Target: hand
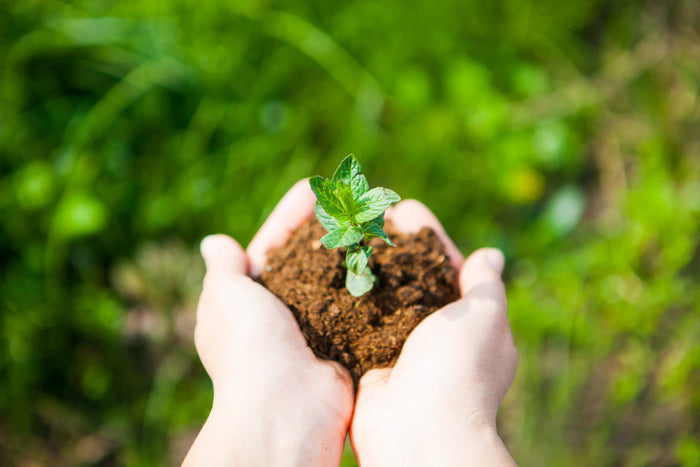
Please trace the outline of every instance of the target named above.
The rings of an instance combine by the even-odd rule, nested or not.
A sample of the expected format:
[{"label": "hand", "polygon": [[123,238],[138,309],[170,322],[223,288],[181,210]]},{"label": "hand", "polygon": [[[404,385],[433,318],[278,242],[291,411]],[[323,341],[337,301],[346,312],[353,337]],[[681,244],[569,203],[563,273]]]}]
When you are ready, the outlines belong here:
[{"label": "hand", "polygon": [[[484,249],[474,252],[461,266],[459,280],[462,298],[429,316],[409,335],[394,369],[371,370],[361,379],[351,429],[351,440],[360,465],[366,466],[417,465],[515,465],[497,434],[495,424],[497,409],[514,379],[518,360],[506,312],[505,288],[500,278],[504,263],[503,255],[496,249]],[[423,225],[429,225],[438,231],[449,252],[453,246],[435,219],[424,206],[414,202],[399,203],[390,216],[400,230],[417,230]],[[460,265],[462,256],[457,256],[456,265]]]},{"label": "hand", "polygon": [[248,270],[257,276],[265,263],[265,252],[283,242],[288,232],[313,213],[313,195],[306,181],[301,181],[283,198],[249,246],[247,255],[232,238],[220,234],[203,239],[201,247],[207,270],[197,312],[195,344],[201,360],[213,383],[214,399],[211,413],[184,461],[184,465],[339,465],[353,409],[353,388],[349,372],[338,363],[317,359],[308,346],[290,310],[265,288],[245,275]]}]

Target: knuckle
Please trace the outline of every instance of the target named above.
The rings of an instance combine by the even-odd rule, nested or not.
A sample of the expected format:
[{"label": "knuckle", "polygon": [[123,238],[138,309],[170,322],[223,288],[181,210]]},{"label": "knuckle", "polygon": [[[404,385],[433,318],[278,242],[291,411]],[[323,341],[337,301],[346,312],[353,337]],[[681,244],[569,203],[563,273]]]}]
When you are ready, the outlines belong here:
[{"label": "knuckle", "polygon": [[245,287],[249,285],[252,280],[246,276],[238,275],[207,274],[204,278],[202,292],[200,301],[223,302],[229,301],[239,295]]},{"label": "knuckle", "polygon": [[465,300],[468,307],[471,311],[480,315],[488,323],[492,326],[501,330],[509,330],[509,326],[507,314],[507,303],[504,284],[500,281],[486,282],[477,286],[465,296]]},{"label": "knuckle", "polygon": [[195,332],[198,326],[205,318],[207,309],[209,308],[208,302],[209,302],[208,298],[204,293],[200,297],[199,302],[196,309],[195,316]]},{"label": "knuckle", "polygon": [[203,335],[203,328],[202,323],[198,322],[195,324],[194,331],[194,340],[195,348],[199,351],[201,350],[204,336]]},{"label": "knuckle", "polygon": [[473,312],[481,314],[487,317],[491,322],[499,322],[505,318],[505,307],[503,302],[492,297],[472,295],[474,296],[468,296],[466,301],[467,305]]},{"label": "knuckle", "polygon": [[203,282],[203,293],[209,292],[216,291],[224,287],[225,280],[218,274],[211,273],[207,273],[204,277]]}]

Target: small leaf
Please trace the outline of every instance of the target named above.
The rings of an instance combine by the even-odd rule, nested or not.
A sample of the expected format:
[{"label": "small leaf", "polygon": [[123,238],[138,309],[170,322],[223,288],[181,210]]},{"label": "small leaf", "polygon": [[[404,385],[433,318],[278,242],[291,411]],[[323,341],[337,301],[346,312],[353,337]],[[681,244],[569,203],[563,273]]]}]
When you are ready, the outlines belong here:
[{"label": "small leaf", "polygon": [[364,175],[360,174],[353,181],[351,186],[355,199],[357,199],[367,192],[369,189],[369,183]]},{"label": "small leaf", "polygon": [[372,189],[363,195],[357,200],[353,214],[354,221],[358,223],[368,222],[383,214],[386,209],[393,203],[398,202],[401,198],[394,192],[386,188],[378,187]]},{"label": "small leaf", "polygon": [[384,241],[391,246],[396,246],[383,230],[384,221],[383,216],[381,216],[368,223],[361,225],[364,232],[366,239],[375,238],[375,237],[380,238]]},{"label": "small leaf", "polygon": [[334,182],[342,181],[351,188],[355,199],[359,198],[362,195],[369,190],[369,186],[365,176],[361,174],[362,170],[360,163],[351,154],[344,159],[336,170],[332,178]]},{"label": "small leaf", "polygon": [[348,249],[346,259],[346,267],[350,270],[357,274],[362,271],[367,267],[369,259],[371,256],[374,250],[371,246],[367,245],[359,248]]},{"label": "small leaf", "polygon": [[376,277],[372,273],[369,268],[365,268],[360,274],[356,274],[352,271],[348,269],[346,279],[346,287],[352,296],[359,297],[372,289],[376,281]]},{"label": "small leaf", "polygon": [[359,162],[351,153],[343,159],[340,163],[338,167],[333,174],[332,179],[335,182],[340,181],[344,181],[349,187],[350,185],[353,174],[361,173],[361,166]]},{"label": "small leaf", "polygon": [[356,227],[342,227],[331,231],[319,240],[329,249],[340,247],[349,246],[360,241],[363,237],[363,232],[360,227],[354,226]]},{"label": "small leaf", "polygon": [[346,210],[342,203],[334,194],[335,184],[329,180],[319,176],[310,177],[310,185],[317,197],[318,201],[326,212],[326,213],[342,222],[351,220],[351,215]]},{"label": "small leaf", "polygon": [[376,224],[378,227],[383,228],[385,225],[385,221],[384,216],[380,216],[367,223],[370,224]]},{"label": "small leaf", "polygon": [[337,181],[333,194],[340,203],[341,204],[345,214],[351,218],[353,213],[355,210],[355,201],[353,193],[350,187],[341,181]]},{"label": "small leaf", "polygon": [[340,221],[328,214],[319,201],[316,201],[314,209],[317,218],[323,227],[329,232],[337,229],[343,227],[349,227],[349,221]]}]

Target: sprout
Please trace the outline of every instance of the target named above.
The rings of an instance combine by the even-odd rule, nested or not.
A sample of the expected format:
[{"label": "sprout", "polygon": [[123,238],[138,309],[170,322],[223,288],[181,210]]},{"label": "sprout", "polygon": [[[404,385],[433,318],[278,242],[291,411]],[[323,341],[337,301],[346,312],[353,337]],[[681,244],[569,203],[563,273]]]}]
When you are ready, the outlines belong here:
[{"label": "sprout", "polygon": [[310,179],[310,185],[317,197],[315,212],[319,221],[328,232],[320,241],[328,248],[346,247],[345,267],[347,267],[346,286],[351,295],[358,297],[371,290],[377,279],[367,265],[373,252],[373,248],[366,244],[366,240],[376,237],[381,239],[391,246],[395,246],[384,231],[384,213],[387,208],[401,199],[394,191],[380,187],[370,189],[366,178],[361,172],[361,166],[354,156],[349,155],[342,161],[330,180],[316,175]]}]

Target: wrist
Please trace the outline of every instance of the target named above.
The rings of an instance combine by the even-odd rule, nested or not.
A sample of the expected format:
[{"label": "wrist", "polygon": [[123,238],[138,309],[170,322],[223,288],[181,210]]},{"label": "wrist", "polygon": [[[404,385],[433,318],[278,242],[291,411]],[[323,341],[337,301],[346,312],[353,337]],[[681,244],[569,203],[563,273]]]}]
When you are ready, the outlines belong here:
[{"label": "wrist", "polygon": [[257,399],[221,395],[215,396],[212,409],[201,431],[182,465],[252,465],[307,466],[338,465],[341,458],[347,427],[335,420],[325,417],[313,408],[302,404],[283,403],[278,395],[277,399],[261,397]]},{"label": "wrist", "polygon": [[453,466],[480,466],[484,465],[503,466],[511,466],[516,465],[499,436],[493,423],[475,422],[471,419],[465,423],[446,423],[436,420],[426,423],[412,423],[408,420],[399,421],[390,428],[386,425],[380,430],[376,430],[370,435],[357,440],[353,440],[356,453],[361,465],[369,467],[376,466],[411,466],[430,465]]},{"label": "wrist", "polygon": [[239,465],[314,466],[339,465],[348,428],[343,421],[334,416],[319,410],[314,405],[291,399],[282,400],[278,392],[276,399],[267,397],[259,399],[259,403],[252,402],[251,398],[236,400],[220,398],[214,402],[211,416],[215,422],[228,436],[227,444],[238,453]]}]

